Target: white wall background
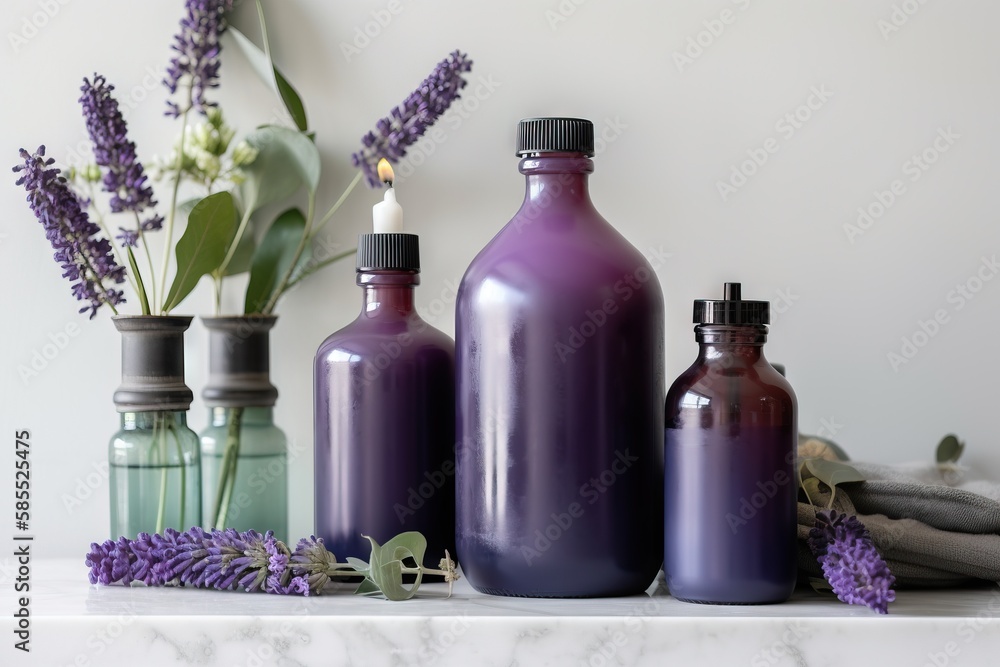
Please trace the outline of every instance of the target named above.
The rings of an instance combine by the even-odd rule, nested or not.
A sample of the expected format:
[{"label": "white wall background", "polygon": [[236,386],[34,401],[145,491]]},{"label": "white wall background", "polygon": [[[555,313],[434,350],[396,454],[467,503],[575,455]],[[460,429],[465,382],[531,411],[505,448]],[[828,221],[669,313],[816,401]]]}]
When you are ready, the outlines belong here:
[{"label": "white wall background", "polygon": [[[592,192],[599,209],[644,253],[670,253],[657,270],[667,299],[667,382],[691,362],[696,350],[689,320],[692,299],[717,296],[724,280],[742,280],[747,298],[771,299],[779,311],[767,349],[770,360],[784,362],[799,398],[802,431],[829,431],[856,458],[889,462],[930,458],[940,436],[955,431],[968,443],[965,463],[1000,478],[994,375],[1000,360],[995,326],[1000,284],[987,260],[1000,251],[995,192],[1000,148],[998,74],[1000,5],[984,0],[858,0],[823,3],[713,0],[698,3],[591,0],[493,3],[400,1],[390,22],[376,30],[371,13],[387,10],[388,2],[265,1],[276,59],[303,95],[325,160],[321,204],[330,205],[353,175],[348,159],[362,134],[454,47],[468,51],[475,62],[461,123],[443,124],[446,140],[397,188],[410,229],[422,235],[424,272],[418,300],[425,310],[438,298],[448,306],[432,322],[453,332],[453,291],[469,261],[517,209],[524,188],[512,149],[516,120],[531,115],[578,115],[621,128],[598,157]],[[87,322],[50,257],[51,252],[10,173],[1,188],[0,276],[4,289],[2,432],[4,488],[10,488],[14,429],[30,428],[33,438],[34,530],[40,555],[78,555],[107,532],[107,485],[96,472],[118,420],[110,397],[119,380],[119,341],[106,312]],[[19,148],[47,144],[51,155],[64,162],[87,138],[76,101],[81,77],[97,70],[117,84],[133,137],[144,160],[168,151],[179,127],[162,116],[165,91],[158,83],[182,7],[181,0],[137,4],[126,0],[8,0],[0,24],[0,67],[5,94],[0,110],[0,155],[13,166]],[[292,534],[309,534],[312,520],[311,431],[311,358],[321,339],[356,316],[360,297],[349,260],[320,273],[284,300],[273,339],[273,377],[281,392],[276,419],[303,452],[291,465]],[[270,120],[277,105],[234,53],[225,53],[218,99],[241,132]],[[347,247],[370,222],[371,191],[359,189],[327,230],[329,243]],[[844,229],[898,178],[906,191],[852,243]],[[717,185],[767,140],[773,154],[724,202]],[[946,320],[908,362],[894,369],[887,358],[941,309]],[[205,381],[206,333],[197,323],[188,336],[188,382],[198,394]],[[37,375],[23,379],[18,371],[71,323],[79,329]],[[210,286],[204,283],[177,313],[210,314]],[[366,28],[377,35],[348,59],[341,48]],[[245,3],[234,22],[254,35],[252,3]],[[206,425],[207,409],[197,400],[189,416],[196,431]],[[799,109],[817,88],[833,94],[814,110]],[[955,136],[946,153],[935,154],[934,139],[949,128]],[[936,161],[923,171],[905,163],[926,150]],[[693,41],[706,45],[679,66],[676,58]],[[778,121],[797,110],[805,120],[796,128]],[[970,300],[953,290],[968,284]]]}]

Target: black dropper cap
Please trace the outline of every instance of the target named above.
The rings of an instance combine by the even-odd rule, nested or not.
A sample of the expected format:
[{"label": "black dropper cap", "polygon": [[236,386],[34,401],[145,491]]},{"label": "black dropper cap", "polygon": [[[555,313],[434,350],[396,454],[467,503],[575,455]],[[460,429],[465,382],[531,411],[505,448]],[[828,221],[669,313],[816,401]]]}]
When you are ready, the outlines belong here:
[{"label": "black dropper cap", "polygon": [[417,234],[403,233],[364,233],[359,235],[357,258],[357,271],[391,270],[420,271],[419,250],[419,238]]},{"label": "black dropper cap", "polygon": [[746,325],[769,325],[769,301],[745,301],[741,299],[741,284],[726,282],[724,286],[724,300],[694,300],[693,321],[697,324]]},{"label": "black dropper cap", "polygon": [[594,156],[594,126],[592,122],[585,119],[560,117],[523,118],[518,124],[516,142],[516,155],[520,157],[528,154],[554,152],[569,152],[582,153],[589,157]]}]

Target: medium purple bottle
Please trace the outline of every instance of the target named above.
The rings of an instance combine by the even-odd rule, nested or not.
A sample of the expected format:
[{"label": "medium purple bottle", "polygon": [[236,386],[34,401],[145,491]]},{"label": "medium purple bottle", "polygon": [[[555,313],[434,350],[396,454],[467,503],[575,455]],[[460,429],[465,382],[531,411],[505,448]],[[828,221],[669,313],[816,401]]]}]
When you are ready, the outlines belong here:
[{"label": "medium purple bottle", "polygon": [[372,550],[364,534],[381,543],[404,531],[420,531],[427,539],[429,555],[443,555],[445,548],[454,553],[454,342],[420,318],[414,308],[414,288],[419,282],[418,236],[401,233],[361,234],[358,251],[357,282],[363,293],[361,313],[355,321],[328,337],[317,350],[314,367],[315,399],[315,499],[316,533],[341,561],[350,556],[367,560]]},{"label": "medium purple bottle", "polygon": [[797,434],[797,401],[789,384],[766,360],[763,353],[769,319],[768,301],[742,301],[740,283],[725,283],[724,299],[694,301],[695,334],[700,349],[697,361],[674,382],[667,394],[665,412],[665,533],[664,570],[671,595],[684,601],[715,604],[762,604],[785,601],[792,593],[796,580],[797,483],[794,468]]},{"label": "medium purple bottle", "polygon": [[590,121],[564,118],[524,119],[518,126],[517,149],[527,192],[520,210],[474,260],[462,280],[457,300],[457,541],[459,561],[471,584],[481,592],[509,596],[574,597],[627,595],[641,592],[653,581],[662,561],[662,401],[664,389],[664,309],[661,288],[647,260],[596,212],[589,196],[587,178],[593,170],[594,127]]}]

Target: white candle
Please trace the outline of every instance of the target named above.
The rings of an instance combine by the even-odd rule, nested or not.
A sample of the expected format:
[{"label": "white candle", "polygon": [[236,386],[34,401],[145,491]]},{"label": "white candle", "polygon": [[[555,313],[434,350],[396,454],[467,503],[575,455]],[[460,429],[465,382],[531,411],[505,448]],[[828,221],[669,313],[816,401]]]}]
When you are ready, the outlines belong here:
[{"label": "white candle", "polygon": [[383,157],[377,165],[377,172],[380,180],[388,185],[383,201],[373,206],[373,225],[375,233],[402,233],[402,209],[396,200],[396,196],[393,186],[394,175],[391,164]]},{"label": "white candle", "polygon": [[390,186],[386,190],[383,201],[378,203],[373,206],[373,231],[376,233],[397,233],[402,232],[403,211],[396,199],[394,188]]}]

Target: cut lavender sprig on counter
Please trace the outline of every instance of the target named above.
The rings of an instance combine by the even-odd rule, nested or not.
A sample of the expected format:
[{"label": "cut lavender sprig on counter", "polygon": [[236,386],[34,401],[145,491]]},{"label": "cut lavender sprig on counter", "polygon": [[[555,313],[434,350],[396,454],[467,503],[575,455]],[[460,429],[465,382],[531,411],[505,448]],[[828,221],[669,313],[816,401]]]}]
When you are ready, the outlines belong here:
[{"label": "cut lavender sprig on counter", "polygon": [[192,108],[203,114],[217,103],[205,100],[205,94],[207,90],[218,86],[221,47],[219,38],[228,27],[225,13],[233,9],[234,0],[186,0],[186,14],[180,21],[180,30],[170,48],[178,54],[170,62],[164,83],[172,95],[182,87],[189,87],[189,98],[182,101],[183,107],[174,101],[167,101],[167,116],[179,117]]},{"label": "cut lavender sprig on counter", "polygon": [[54,257],[64,271],[63,276],[72,281],[72,290],[76,299],[90,303],[80,309],[81,313],[90,310],[91,320],[101,305],[106,304],[117,314],[115,306],[125,301],[123,292],[111,286],[125,281],[125,271],[115,260],[111,243],[105,238],[98,236],[101,228],[89,219],[84,203],[69,187],[58,168],[53,167],[54,160],[45,156],[45,147],[41,145],[33,155],[22,148],[19,153],[24,162],[12,169],[21,174],[15,184],[24,186],[30,208],[44,228],[47,238],[55,251]]},{"label": "cut lavender sprig on counter", "polygon": [[878,613],[887,614],[888,603],[895,601],[894,577],[876,549],[866,528],[857,518],[832,510],[823,510],[816,513],[816,526],[811,529],[808,541],[811,550],[821,565],[825,577],[840,600],[849,604],[864,604]]},{"label": "cut lavender sprig on counter", "polygon": [[[183,532],[168,528],[163,535],[141,533],[133,540],[124,537],[93,544],[86,558],[91,583],[105,585],[140,582],[148,586],[170,585],[290,595],[319,595],[332,579],[342,577],[357,579],[366,576],[366,571],[358,571],[351,564],[339,563],[316,536],[300,540],[293,552],[270,532],[263,534],[254,531],[240,532],[233,529],[208,531],[195,527]],[[457,565],[446,555],[437,571],[419,566],[405,570],[419,569],[425,574],[441,575],[450,583],[458,578]],[[366,578],[364,590],[370,592],[370,580]]]},{"label": "cut lavender sprig on counter", "polygon": [[363,149],[352,155],[352,164],[362,170],[370,187],[379,187],[381,182],[377,174],[377,162],[384,157],[394,164],[405,156],[407,148],[421,137],[424,133],[449,107],[459,96],[459,91],[467,85],[462,75],[471,70],[472,64],[467,55],[456,50],[438,64],[428,78],[386,117],[379,120],[374,131],[370,131],[362,139]]},{"label": "cut lavender sprig on counter", "polygon": [[[141,232],[158,230],[162,228],[163,218],[155,212],[156,201],[143,167],[136,154],[135,144],[128,139],[127,127],[117,102],[113,96],[114,86],[109,84],[103,76],[95,74],[92,81],[85,77],[80,100],[88,133],[91,139],[96,163],[102,168],[104,190],[111,194],[109,203],[112,213],[133,212],[136,216],[136,230],[122,229],[118,237],[124,245],[135,246]],[[139,216],[149,209],[151,213],[149,217],[141,222]]]}]

